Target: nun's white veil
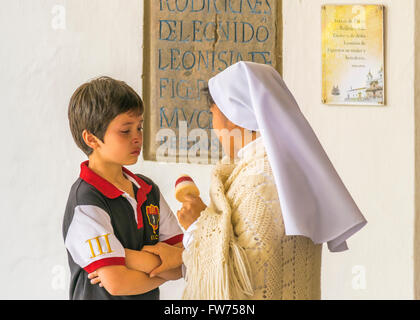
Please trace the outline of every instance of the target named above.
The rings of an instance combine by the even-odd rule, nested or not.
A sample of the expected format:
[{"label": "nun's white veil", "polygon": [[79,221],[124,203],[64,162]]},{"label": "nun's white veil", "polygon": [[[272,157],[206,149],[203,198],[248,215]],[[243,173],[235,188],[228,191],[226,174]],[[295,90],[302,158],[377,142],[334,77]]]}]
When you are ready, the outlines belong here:
[{"label": "nun's white veil", "polygon": [[316,244],[327,242],[329,250],[333,252],[348,250],[346,240],[363,227],[367,223],[333,166],[311,127],[300,110],[295,100],[277,71],[271,66],[249,62],[238,62],[209,80],[209,90],[214,101],[223,114],[233,123],[246,129],[260,132],[274,176],[287,235],[300,235],[308,237]]}]

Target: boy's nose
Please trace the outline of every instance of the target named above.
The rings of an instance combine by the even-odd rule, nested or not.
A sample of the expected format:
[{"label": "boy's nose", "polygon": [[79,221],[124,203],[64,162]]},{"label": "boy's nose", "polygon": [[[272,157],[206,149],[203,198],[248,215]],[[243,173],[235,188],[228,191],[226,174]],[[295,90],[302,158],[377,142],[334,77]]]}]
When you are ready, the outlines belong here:
[{"label": "boy's nose", "polygon": [[135,144],[139,144],[141,145],[143,140],[143,136],[141,132],[140,134],[136,135],[133,140],[134,145]]}]

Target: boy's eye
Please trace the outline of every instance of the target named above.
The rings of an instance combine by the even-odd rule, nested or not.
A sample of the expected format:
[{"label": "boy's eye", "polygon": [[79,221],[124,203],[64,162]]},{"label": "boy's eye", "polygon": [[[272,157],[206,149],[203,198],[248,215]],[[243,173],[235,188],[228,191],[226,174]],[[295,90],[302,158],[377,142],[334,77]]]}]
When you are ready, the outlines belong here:
[{"label": "boy's eye", "polygon": [[129,130],[124,130],[126,131],[121,131],[121,133],[126,134],[130,133],[129,132]]}]

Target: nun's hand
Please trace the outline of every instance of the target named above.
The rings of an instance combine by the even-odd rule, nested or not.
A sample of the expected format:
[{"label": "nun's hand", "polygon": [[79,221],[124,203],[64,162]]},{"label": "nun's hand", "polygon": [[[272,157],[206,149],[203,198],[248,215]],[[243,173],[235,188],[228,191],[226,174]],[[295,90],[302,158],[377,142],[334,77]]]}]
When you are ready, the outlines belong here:
[{"label": "nun's hand", "polygon": [[190,196],[192,195],[186,195],[185,198],[186,201],[184,202],[182,207],[177,213],[178,220],[181,225],[185,230],[198,219],[202,211],[204,211],[207,207],[203,202],[200,197]]}]

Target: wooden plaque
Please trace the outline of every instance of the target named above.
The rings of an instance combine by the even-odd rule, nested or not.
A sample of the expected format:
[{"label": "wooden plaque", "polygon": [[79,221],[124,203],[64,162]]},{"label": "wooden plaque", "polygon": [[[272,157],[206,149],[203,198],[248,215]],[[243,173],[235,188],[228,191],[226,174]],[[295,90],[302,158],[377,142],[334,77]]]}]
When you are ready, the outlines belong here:
[{"label": "wooden plaque", "polygon": [[175,162],[190,162],[207,164],[219,159],[222,153],[218,140],[212,133],[212,119],[206,100],[201,91],[206,86],[209,79],[229,66],[239,61],[251,61],[273,65],[281,74],[282,54],[282,34],[281,1],[275,0],[155,0],[144,2],[144,57],[143,96],[146,108],[145,113],[143,156],[145,160]]}]

